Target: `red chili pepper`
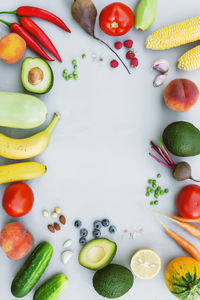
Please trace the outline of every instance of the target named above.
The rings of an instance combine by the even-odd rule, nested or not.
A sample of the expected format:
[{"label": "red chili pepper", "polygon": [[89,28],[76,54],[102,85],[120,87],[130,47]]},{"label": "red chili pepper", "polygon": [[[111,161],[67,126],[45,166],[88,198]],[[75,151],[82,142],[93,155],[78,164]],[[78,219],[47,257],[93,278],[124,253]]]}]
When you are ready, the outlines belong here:
[{"label": "red chili pepper", "polygon": [[8,26],[9,26],[11,32],[17,33],[18,34],[25,40],[28,47],[45,59],[49,61],[54,61],[53,59],[49,57],[46,53],[41,47],[27,31],[21,26],[17,23],[9,23],[5,21],[0,19],[0,21]]},{"label": "red chili pepper", "polygon": [[0,12],[0,14],[15,14],[22,17],[24,16],[31,17],[35,17],[40,18],[44,20],[48,21],[56,25],[66,31],[70,33],[72,32],[70,30],[61,19],[52,13],[46,10],[41,9],[36,7],[28,6],[22,6],[17,9],[17,10],[9,12],[10,11],[4,11]]},{"label": "red chili pepper", "polygon": [[20,22],[23,27],[24,28],[34,36],[35,36],[40,43],[50,52],[56,57],[58,61],[62,62],[61,58],[52,42],[51,41],[41,28],[34,22],[29,18],[27,17],[21,17],[20,20]]}]

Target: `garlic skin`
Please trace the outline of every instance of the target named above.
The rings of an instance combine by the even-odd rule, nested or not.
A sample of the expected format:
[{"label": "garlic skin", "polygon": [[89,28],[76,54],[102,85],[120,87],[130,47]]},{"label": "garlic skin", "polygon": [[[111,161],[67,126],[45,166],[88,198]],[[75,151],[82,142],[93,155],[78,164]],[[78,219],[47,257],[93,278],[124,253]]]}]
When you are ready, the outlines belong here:
[{"label": "garlic skin", "polygon": [[155,61],[152,67],[154,69],[162,73],[164,73],[168,72],[169,68],[169,62],[167,60],[163,59],[158,59],[160,60]]},{"label": "garlic skin", "polygon": [[65,241],[63,245],[64,248],[67,248],[71,246],[72,242],[72,240],[68,239],[70,240]]},{"label": "garlic skin", "polygon": [[154,80],[153,85],[154,87],[158,87],[162,85],[165,81],[167,77],[167,73],[163,74],[161,74],[157,75],[155,79]]},{"label": "garlic skin", "polygon": [[70,260],[73,255],[73,252],[71,251],[64,251],[61,255],[61,259],[63,264],[67,264],[69,260]]}]

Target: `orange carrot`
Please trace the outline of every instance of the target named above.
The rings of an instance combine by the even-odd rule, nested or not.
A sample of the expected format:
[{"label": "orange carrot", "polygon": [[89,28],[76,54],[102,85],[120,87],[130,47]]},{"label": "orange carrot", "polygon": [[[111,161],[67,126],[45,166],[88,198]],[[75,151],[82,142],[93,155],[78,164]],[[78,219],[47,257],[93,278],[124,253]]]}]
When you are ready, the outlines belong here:
[{"label": "orange carrot", "polygon": [[158,211],[155,212],[161,214],[162,214],[173,218],[179,221],[189,223],[199,223],[200,225],[200,218],[193,219],[189,219],[178,216],[173,215],[165,213]]},{"label": "orange carrot", "polygon": [[167,216],[165,216],[169,219],[174,222],[178,225],[184,229],[189,233],[195,237],[199,239],[200,239],[200,228],[191,224],[183,222],[181,222],[173,218]]},{"label": "orange carrot", "polygon": [[170,236],[184,249],[196,260],[199,262],[200,262],[200,253],[196,247],[192,244],[179,235],[175,232],[171,230],[157,218],[160,223],[168,234]]}]

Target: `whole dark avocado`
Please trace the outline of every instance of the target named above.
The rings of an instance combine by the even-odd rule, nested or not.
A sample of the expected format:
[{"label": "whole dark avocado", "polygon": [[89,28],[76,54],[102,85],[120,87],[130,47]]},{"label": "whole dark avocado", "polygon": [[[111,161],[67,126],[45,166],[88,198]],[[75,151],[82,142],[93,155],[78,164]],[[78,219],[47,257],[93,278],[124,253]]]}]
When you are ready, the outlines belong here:
[{"label": "whole dark avocado", "polygon": [[93,286],[97,293],[104,297],[109,298],[117,298],[122,296],[130,290],[133,285],[134,280],[132,272],[130,270],[123,266],[115,264],[111,264],[106,267],[96,272],[93,278]]},{"label": "whole dark avocado", "polygon": [[200,133],[199,129],[189,122],[179,121],[180,122],[176,122],[172,123],[165,128],[162,138],[164,143],[169,151],[174,154],[174,155],[183,157],[194,156],[200,154]]}]

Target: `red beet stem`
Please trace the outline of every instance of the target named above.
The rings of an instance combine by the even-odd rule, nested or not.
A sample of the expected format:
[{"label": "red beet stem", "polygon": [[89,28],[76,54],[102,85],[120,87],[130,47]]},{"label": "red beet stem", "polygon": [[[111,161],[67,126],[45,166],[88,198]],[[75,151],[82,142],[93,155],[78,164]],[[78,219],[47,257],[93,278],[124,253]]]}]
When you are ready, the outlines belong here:
[{"label": "red beet stem", "polygon": [[168,159],[160,148],[158,148],[159,151],[166,163],[171,167],[172,167],[172,165]]},{"label": "red beet stem", "polygon": [[170,166],[159,159],[155,156],[153,154],[149,153],[150,156],[152,157],[158,162],[164,166],[170,169],[171,169],[171,166]]},{"label": "red beet stem", "polygon": [[151,141],[150,143],[152,147],[152,148],[159,156],[161,158],[171,167],[171,165],[167,158],[166,158],[164,154],[158,146],[157,146]]},{"label": "red beet stem", "polygon": [[175,165],[173,161],[165,148],[161,143],[161,148],[164,152],[166,156],[170,162],[173,167],[175,166]]}]

